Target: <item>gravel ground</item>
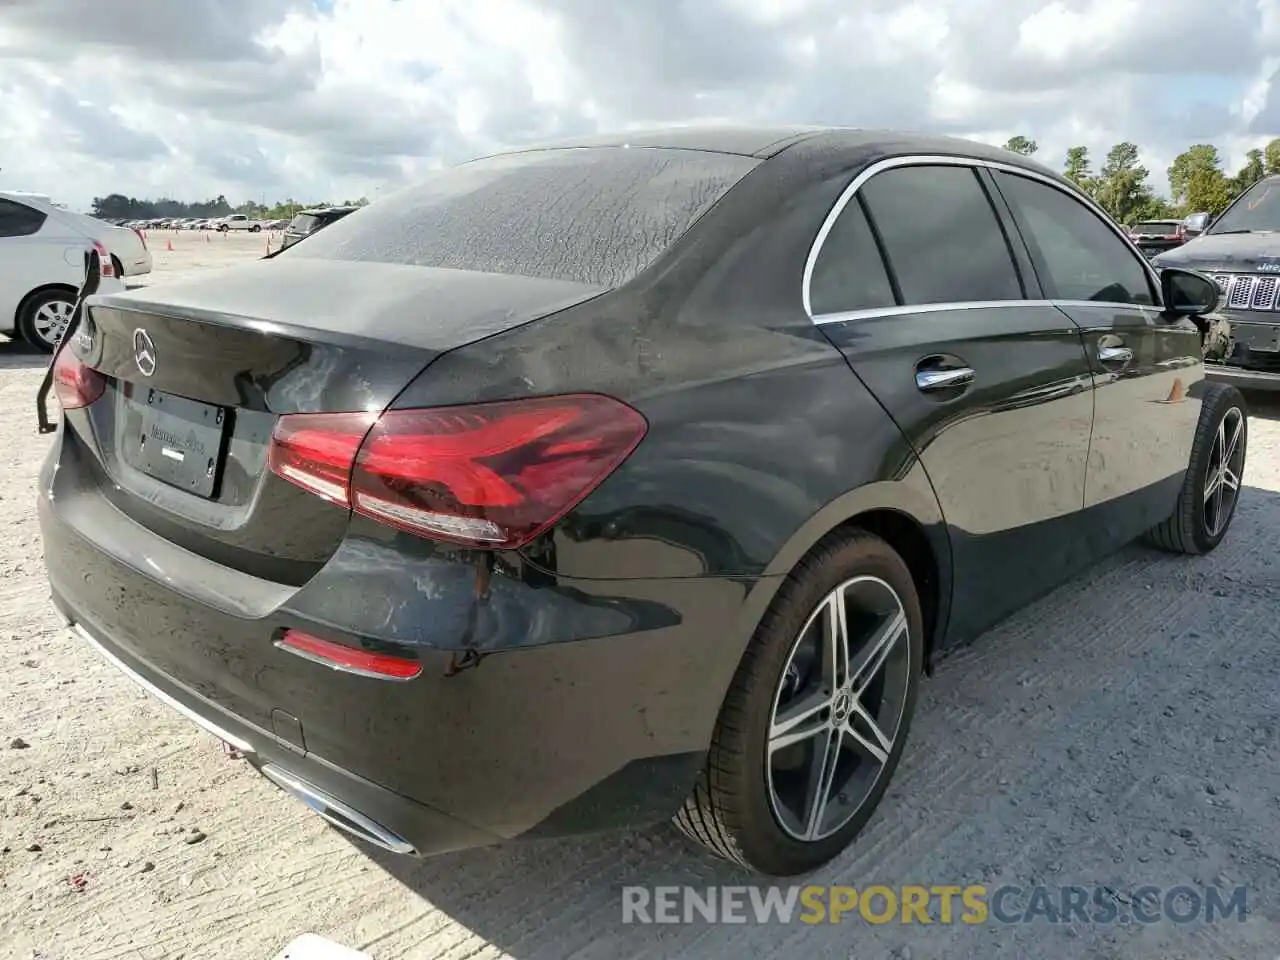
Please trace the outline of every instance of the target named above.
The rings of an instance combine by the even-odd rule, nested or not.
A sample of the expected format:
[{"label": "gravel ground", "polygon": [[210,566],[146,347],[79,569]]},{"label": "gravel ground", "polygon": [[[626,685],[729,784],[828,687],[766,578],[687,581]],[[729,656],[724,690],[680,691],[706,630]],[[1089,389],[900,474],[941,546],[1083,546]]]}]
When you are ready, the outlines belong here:
[{"label": "gravel ground", "polygon": [[[1213,557],[1189,560],[1130,547],[946,660],[925,690],[904,763],[883,807],[858,844],[812,880],[832,884],[1108,885],[1115,890],[1214,884],[1248,887],[1249,917],[1244,923],[900,925],[842,924],[634,926],[621,924],[621,887],[630,884],[742,884],[751,879],[702,857],[666,827],[568,842],[543,842],[405,863],[353,845],[222,751],[214,741],[145,696],[60,627],[47,601],[31,490],[47,441],[36,434],[32,400],[44,359],[0,342],[0,635],[10,660],[0,679],[0,956],[76,960],[197,957],[265,960],[301,932],[319,933],[377,958],[563,958],[795,956],[847,958],[1275,958],[1280,952],[1280,670],[1275,654],[1280,586],[1280,407],[1255,397],[1246,483],[1233,531]],[[264,238],[173,235],[174,253],[153,233],[158,282],[181,272],[257,255]]]}]

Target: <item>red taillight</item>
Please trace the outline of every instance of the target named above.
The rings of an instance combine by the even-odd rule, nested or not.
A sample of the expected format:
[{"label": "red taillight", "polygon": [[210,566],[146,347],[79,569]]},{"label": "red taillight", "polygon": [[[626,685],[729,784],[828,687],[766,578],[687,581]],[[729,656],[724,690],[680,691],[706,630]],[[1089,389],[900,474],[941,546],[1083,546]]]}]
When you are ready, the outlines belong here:
[{"label": "red taillight", "polygon": [[99,259],[100,269],[100,276],[104,278],[111,278],[116,277],[115,266],[110,253],[104,245],[95,240],[93,244],[96,253]]},{"label": "red taillight", "polygon": [[648,429],[644,417],[624,403],[600,395],[582,394],[439,408],[389,411],[377,419],[367,414],[303,414],[282,416],[273,434],[270,464],[273,472],[307,490],[371,518],[417,535],[475,546],[509,549],[524,545],[552,525],[590,493],[633,451]]},{"label": "red taillight", "polygon": [[81,362],[67,346],[59,351],[53,367],[53,380],[56,396],[63,410],[82,408],[91,404],[102,396],[105,390],[105,380],[101,374]]},{"label": "red taillight", "polygon": [[285,630],[275,645],[282,649],[338,670],[382,679],[411,680],[422,672],[422,663],[417,660],[373,652],[325,640],[294,630]]},{"label": "red taillight", "polygon": [[342,413],[289,415],[280,418],[273,432],[269,455],[269,466],[274,473],[325,499],[342,506],[349,506],[349,487],[351,472],[362,441],[376,418],[375,414]]}]

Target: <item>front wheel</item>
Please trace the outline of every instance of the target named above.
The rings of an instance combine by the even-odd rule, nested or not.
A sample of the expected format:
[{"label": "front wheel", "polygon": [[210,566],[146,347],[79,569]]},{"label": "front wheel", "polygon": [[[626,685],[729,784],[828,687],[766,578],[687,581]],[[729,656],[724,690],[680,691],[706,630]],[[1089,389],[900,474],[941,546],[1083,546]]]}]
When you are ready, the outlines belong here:
[{"label": "front wheel", "polygon": [[1205,554],[1214,549],[1224,537],[1234,516],[1244,471],[1248,439],[1247,407],[1243,396],[1235,386],[1209,382],[1205,390],[1189,463],[1174,511],[1167,519],[1148,532],[1146,539],[1153,545],[1166,551],[1187,554]]},{"label": "front wheel", "polygon": [[923,664],[923,620],[916,587],[904,561],[885,541],[865,531],[839,533],[819,546],[786,580],[750,643],[721,710],[705,768],[675,822],[680,830],[722,857],[771,876],[789,876],[812,871],[844,850],[871,818],[903,753]]}]

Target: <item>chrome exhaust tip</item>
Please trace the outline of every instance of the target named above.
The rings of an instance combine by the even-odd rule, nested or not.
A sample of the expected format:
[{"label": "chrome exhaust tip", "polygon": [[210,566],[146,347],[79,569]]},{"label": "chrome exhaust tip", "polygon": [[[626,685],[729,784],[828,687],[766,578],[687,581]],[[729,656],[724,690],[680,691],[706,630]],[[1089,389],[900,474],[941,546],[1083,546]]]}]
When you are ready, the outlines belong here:
[{"label": "chrome exhaust tip", "polygon": [[389,852],[404,855],[416,855],[417,851],[409,842],[348,805],[301,780],[269,764],[265,764],[260,769],[261,773],[284,791],[302,802],[318,815],[335,827]]}]

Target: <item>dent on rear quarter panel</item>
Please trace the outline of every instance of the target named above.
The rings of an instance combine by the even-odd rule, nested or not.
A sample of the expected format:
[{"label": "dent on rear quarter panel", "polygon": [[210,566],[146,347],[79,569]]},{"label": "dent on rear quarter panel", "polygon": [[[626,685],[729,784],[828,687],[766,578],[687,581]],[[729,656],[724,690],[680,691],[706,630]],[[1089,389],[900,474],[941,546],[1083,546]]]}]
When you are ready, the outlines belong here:
[{"label": "dent on rear quarter panel", "polygon": [[630,459],[554,529],[521,552],[530,562],[562,576],[585,579],[725,576],[779,573],[775,560],[820,518],[839,524],[838,505],[850,491],[877,481],[894,481],[879,506],[900,509],[929,525],[937,504],[901,433],[802,309],[799,291],[805,256],[818,226],[848,178],[840,169],[816,187],[776,159],[750,173],[654,265],[630,284],[604,297],[442,356],[397,399],[397,406],[436,405],[576,391],[596,391],[628,401],[647,417],[650,431]]}]

